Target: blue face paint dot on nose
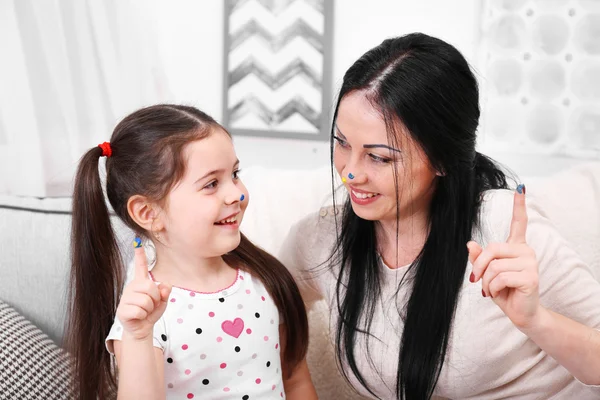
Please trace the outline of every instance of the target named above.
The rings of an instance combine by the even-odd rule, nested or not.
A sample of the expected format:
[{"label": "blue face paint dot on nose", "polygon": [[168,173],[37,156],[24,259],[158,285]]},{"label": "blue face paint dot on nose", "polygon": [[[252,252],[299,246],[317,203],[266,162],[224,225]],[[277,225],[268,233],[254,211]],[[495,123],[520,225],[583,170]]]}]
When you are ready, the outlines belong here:
[{"label": "blue face paint dot on nose", "polygon": [[245,199],[245,195],[243,193],[240,198],[240,201],[243,201]]},{"label": "blue face paint dot on nose", "polygon": [[349,179],[354,179],[354,175],[351,173],[349,173],[348,176]]}]

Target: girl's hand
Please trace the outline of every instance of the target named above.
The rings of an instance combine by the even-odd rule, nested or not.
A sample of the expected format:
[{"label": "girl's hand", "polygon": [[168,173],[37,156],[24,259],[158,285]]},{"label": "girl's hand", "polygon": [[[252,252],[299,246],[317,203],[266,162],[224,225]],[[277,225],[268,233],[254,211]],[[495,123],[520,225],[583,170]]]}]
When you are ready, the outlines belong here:
[{"label": "girl's hand", "polygon": [[510,229],[510,233],[506,243],[491,243],[483,250],[479,244],[472,241],[467,244],[469,252],[469,259],[473,265],[473,270],[470,278],[470,282],[476,282],[482,279],[482,294],[485,298],[488,294],[520,331],[526,329],[533,324],[541,308],[539,301],[539,285],[538,264],[534,250],[526,244],[526,235],[528,219],[525,201],[525,189],[524,185],[520,185],[514,196],[513,214]]},{"label": "girl's hand", "polygon": [[148,269],[146,256],[143,248],[139,244],[139,239],[136,239],[138,244],[137,247],[134,241],[135,253],[134,257],[135,265],[134,278],[125,288],[116,313],[118,318],[121,322],[125,331],[134,339],[142,340],[152,336],[154,325],[164,313],[171,290],[171,286],[162,283],[157,286],[148,275]]}]

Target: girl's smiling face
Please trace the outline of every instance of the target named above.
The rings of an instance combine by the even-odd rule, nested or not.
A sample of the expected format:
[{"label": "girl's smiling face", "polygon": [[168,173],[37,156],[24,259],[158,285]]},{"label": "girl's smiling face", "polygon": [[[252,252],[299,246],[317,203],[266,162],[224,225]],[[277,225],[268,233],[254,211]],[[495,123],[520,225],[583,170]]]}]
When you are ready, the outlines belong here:
[{"label": "girl's smiling face", "polygon": [[206,138],[192,142],[184,148],[185,172],[183,178],[169,193],[164,211],[166,215],[164,232],[167,243],[172,247],[185,247],[188,252],[192,249],[196,249],[197,255],[206,258],[220,256],[236,248],[241,240],[239,228],[248,204],[249,196],[247,190],[239,178],[239,163],[230,137],[223,131],[219,129],[214,131]]}]

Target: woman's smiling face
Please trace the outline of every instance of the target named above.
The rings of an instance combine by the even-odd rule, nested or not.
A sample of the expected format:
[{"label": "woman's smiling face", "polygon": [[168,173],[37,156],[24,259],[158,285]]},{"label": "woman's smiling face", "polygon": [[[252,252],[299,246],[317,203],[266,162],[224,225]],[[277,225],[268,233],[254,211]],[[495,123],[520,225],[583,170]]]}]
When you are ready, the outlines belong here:
[{"label": "woman's smiling face", "polygon": [[338,174],[346,180],[345,186],[349,193],[354,212],[362,219],[376,221],[398,221],[397,211],[399,208],[401,219],[415,213],[428,210],[436,177],[436,173],[422,149],[411,137],[407,130],[398,121],[396,130],[399,136],[394,143],[389,143],[386,124],[380,111],[373,106],[364,91],[354,91],[344,96],[339,105],[334,134],[335,143],[334,152],[334,164]]}]

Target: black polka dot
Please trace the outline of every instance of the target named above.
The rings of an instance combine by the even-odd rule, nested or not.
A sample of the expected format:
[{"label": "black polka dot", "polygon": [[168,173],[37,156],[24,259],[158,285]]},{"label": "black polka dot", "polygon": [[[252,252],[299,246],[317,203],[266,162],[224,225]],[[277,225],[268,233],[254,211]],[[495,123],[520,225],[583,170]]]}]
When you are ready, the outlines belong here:
[{"label": "black polka dot", "polygon": [[237,352],[240,352],[241,348],[238,346],[236,346],[234,350]]},{"label": "black polka dot", "polygon": [[267,367],[270,367],[271,364],[269,360],[266,364]]},{"label": "black polka dot", "polygon": [[219,300],[222,304],[225,300],[224,298],[219,298]]},{"label": "black polka dot", "polygon": [[249,398],[249,396],[248,395],[244,395],[242,398],[242,400],[248,400]]},{"label": "black polka dot", "polygon": [[207,379],[205,379],[201,382],[205,385],[208,385],[209,384],[209,380]]},{"label": "black polka dot", "polygon": [[257,312],[256,314],[255,312],[255,317],[258,318],[260,318],[260,314]]},{"label": "black polka dot", "polygon": [[201,328],[197,328],[196,331],[197,334],[201,334],[202,333],[202,329]]},{"label": "black polka dot", "polygon": [[166,342],[167,340],[167,336],[164,334],[162,334],[161,337],[162,340]]},{"label": "black polka dot", "polygon": [[173,363],[173,359],[169,357],[168,359],[167,357],[167,362],[169,363]]}]

